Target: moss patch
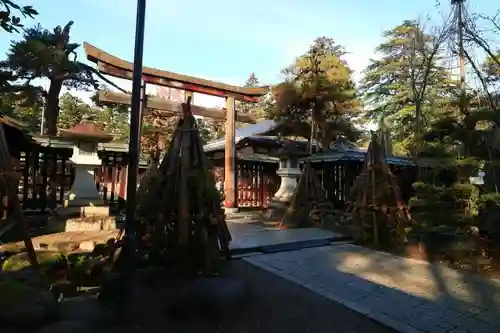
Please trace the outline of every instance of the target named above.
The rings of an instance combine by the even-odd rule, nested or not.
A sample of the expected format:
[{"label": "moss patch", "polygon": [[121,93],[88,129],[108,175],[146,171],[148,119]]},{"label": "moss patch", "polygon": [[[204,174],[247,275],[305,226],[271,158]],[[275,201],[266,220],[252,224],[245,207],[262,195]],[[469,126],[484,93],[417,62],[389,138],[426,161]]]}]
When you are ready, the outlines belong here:
[{"label": "moss patch", "polygon": [[[58,252],[48,251],[37,251],[36,253],[39,265],[42,271],[47,273],[51,272],[55,270],[61,270],[66,268],[67,262],[65,256]],[[29,268],[31,264],[29,260],[27,252],[23,252],[14,255],[5,260],[2,266],[2,271],[17,271]]]}]

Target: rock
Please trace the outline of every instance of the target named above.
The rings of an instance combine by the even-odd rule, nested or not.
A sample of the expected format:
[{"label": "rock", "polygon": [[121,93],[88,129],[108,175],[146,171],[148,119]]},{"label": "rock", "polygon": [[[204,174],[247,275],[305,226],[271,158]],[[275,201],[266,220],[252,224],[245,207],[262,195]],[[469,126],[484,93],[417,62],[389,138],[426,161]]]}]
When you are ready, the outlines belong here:
[{"label": "rock", "polygon": [[95,295],[91,295],[89,296],[82,296],[64,299],[62,301],[60,305],[60,316],[62,321],[81,321],[93,324],[108,322],[112,317],[112,313],[100,303]]},{"label": "rock", "polygon": [[76,284],[71,282],[66,279],[62,279],[51,284],[50,289],[50,290],[56,299],[65,298],[69,297],[74,296],[78,293],[78,288]]},{"label": "rock", "polygon": [[62,321],[58,321],[46,326],[41,329],[36,332],[38,333],[92,333],[94,329],[87,323],[83,321],[69,320],[64,320]]},{"label": "rock", "polygon": [[476,226],[469,226],[467,229],[467,233],[471,236],[479,236],[480,234],[480,229]]},{"label": "rock", "polygon": [[171,300],[167,307],[167,311],[176,318],[188,318],[194,316],[204,316],[217,317],[230,314],[242,307],[249,296],[249,290],[246,284],[239,280],[216,277],[211,278],[199,278],[187,283],[172,295]]},{"label": "rock", "polygon": [[93,258],[89,256],[73,256],[72,254],[69,267],[68,278],[76,283],[80,285],[87,286],[92,286],[97,285],[101,283],[103,279],[105,274],[107,274],[111,266],[112,265],[107,265],[106,259],[100,258]]},{"label": "rock", "polygon": [[48,289],[41,289],[18,281],[13,279],[5,279],[0,282],[0,322],[4,323],[8,326],[23,327],[39,327],[48,322],[56,318],[58,314],[58,304],[56,300]]}]

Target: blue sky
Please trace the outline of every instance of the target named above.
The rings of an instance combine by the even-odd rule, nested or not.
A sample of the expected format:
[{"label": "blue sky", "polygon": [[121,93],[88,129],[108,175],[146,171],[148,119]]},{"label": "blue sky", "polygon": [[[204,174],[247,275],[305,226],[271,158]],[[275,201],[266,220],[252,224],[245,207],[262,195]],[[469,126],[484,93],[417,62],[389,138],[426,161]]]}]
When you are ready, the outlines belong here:
[{"label": "blue sky", "polygon": [[[323,35],[332,37],[350,52],[346,59],[357,73],[356,78],[373,55],[373,50],[381,40],[381,33],[407,19],[417,18],[432,12],[436,18],[435,0],[380,0],[260,0],[246,1],[216,0],[148,0],[144,65],[235,84],[242,84],[250,72],[255,72],[264,84],[278,82],[280,69],[291,63],[295,57],[306,51],[308,46],[315,37]],[[22,4],[32,4],[41,13],[37,19],[44,27],[51,28],[71,20],[75,21],[71,40],[82,43],[86,41],[127,60],[132,60],[134,39],[136,0],[21,0]],[[487,13],[495,10],[497,0],[481,0],[473,2],[476,9]],[[2,32],[0,40],[1,53],[5,52],[12,36]],[[27,26],[36,22],[25,21]]]}]

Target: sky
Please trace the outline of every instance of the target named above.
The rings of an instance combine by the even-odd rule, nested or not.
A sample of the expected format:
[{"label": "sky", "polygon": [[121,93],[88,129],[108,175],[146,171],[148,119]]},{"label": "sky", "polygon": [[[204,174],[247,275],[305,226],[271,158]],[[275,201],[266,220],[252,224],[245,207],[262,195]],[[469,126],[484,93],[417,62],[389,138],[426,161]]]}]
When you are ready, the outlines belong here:
[{"label": "sky", "polygon": [[[344,57],[353,70],[355,79],[359,80],[362,71],[374,56],[374,49],[382,41],[381,32],[392,28],[406,19],[424,18],[429,14],[435,19],[441,15],[435,7],[436,0],[385,0],[381,1],[367,0],[263,0],[243,1],[221,0],[148,0],[145,32],[144,65],[241,86],[253,71],[264,85],[279,82],[281,69],[292,63],[294,59],[304,53],[317,36],[330,36],[350,53]],[[135,26],[136,0],[20,0],[20,4],[33,5],[41,14],[35,19],[44,27],[49,28],[64,24],[71,20],[75,21],[71,36],[72,41],[80,43],[88,42],[116,56],[131,61],[133,57]],[[500,5],[496,5],[497,0],[469,0],[474,10],[492,14]],[[0,53],[5,53],[13,36],[2,31],[0,35]],[[448,0],[442,0],[441,11],[446,13]],[[37,22],[26,20],[25,25],[29,26]],[[85,58],[82,47],[78,57]]]}]

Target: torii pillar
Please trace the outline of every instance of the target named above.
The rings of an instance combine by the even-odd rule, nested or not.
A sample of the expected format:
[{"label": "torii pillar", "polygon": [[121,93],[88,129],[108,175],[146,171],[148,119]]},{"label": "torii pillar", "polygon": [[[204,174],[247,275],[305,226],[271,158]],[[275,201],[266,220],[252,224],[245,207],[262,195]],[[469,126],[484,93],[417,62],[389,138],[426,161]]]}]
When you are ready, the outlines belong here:
[{"label": "torii pillar", "polygon": [[226,111],[225,134],[225,165],[224,169],[225,175],[225,182],[224,186],[225,192],[225,198],[224,205],[226,213],[234,213],[238,211],[237,200],[236,162],[236,144],[235,140],[236,124],[236,118],[235,97],[226,97]]}]

